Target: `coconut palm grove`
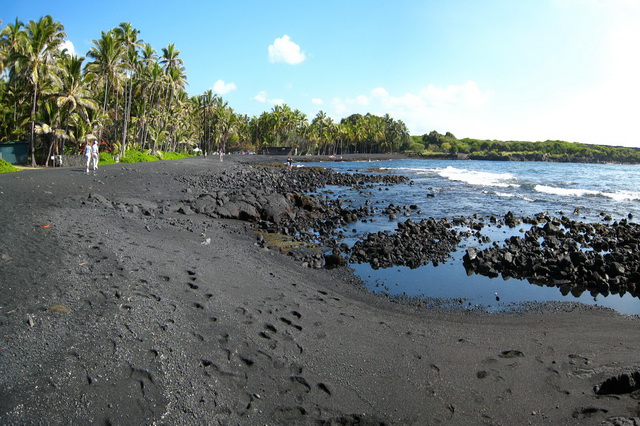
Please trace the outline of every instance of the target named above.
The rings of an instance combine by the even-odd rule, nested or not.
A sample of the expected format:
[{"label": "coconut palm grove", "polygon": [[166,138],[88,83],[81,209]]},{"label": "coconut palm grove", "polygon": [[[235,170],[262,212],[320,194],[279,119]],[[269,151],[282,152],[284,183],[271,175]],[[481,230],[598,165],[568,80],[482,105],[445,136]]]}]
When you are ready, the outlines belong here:
[{"label": "coconut palm grove", "polygon": [[100,34],[84,58],[69,54],[64,47],[65,32],[63,24],[46,15],[37,21],[1,23],[0,40],[0,142],[28,142],[30,165],[49,165],[53,155],[77,155],[88,141],[98,140],[101,146],[101,162],[175,158],[200,152],[262,152],[271,147],[289,147],[291,152],[301,155],[311,154],[324,155],[358,153],[366,154],[399,152],[435,156],[463,155],[472,159],[501,159],[640,163],[640,149],[559,141],[532,142],[459,139],[449,132],[441,134],[434,130],[421,136],[410,136],[406,124],[387,115],[354,114],[336,121],[321,110],[313,118],[285,104],[277,105],[270,110],[253,117],[236,112],[223,98],[209,90],[193,97],[186,92],[187,74],[177,46],[171,44],[158,50],[141,39],[140,32],[127,22]]},{"label": "coconut palm grove", "polygon": [[140,32],[129,23],[124,22],[112,29],[100,33],[85,57],[70,55],[63,47],[65,33],[63,24],[46,15],[37,21],[5,23],[0,38],[0,142],[29,141],[30,163],[47,165],[52,155],[77,154],[88,140],[99,139],[102,151],[123,157],[138,151],[160,156],[168,152],[191,153],[200,150],[207,152],[257,151],[272,146],[296,148],[298,154],[330,154],[352,152],[374,153],[396,151],[411,141],[405,124],[388,116],[362,115],[356,114],[337,122],[320,110],[313,119],[285,104],[276,106],[258,116],[251,117],[235,112],[224,99],[209,90],[192,97],[186,92],[187,74],[176,45],[171,44],[158,50],[141,39]]}]

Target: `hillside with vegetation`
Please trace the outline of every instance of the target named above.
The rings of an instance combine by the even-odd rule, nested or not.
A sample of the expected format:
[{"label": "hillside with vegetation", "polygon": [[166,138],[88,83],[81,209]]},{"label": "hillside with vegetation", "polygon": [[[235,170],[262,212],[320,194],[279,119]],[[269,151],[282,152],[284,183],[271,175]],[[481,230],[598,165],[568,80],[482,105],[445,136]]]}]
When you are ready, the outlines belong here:
[{"label": "hillside with vegetation", "polygon": [[458,158],[484,160],[525,161],[585,162],[592,163],[617,163],[640,164],[640,149],[615,146],[586,144],[582,143],[551,140],[535,142],[517,141],[484,140],[469,138],[457,139],[452,133],[448,132],[443,135],[434,130],[422,136],[412,136],[410,145],[406,148],[406,152],[418,155],[436,158]]}]

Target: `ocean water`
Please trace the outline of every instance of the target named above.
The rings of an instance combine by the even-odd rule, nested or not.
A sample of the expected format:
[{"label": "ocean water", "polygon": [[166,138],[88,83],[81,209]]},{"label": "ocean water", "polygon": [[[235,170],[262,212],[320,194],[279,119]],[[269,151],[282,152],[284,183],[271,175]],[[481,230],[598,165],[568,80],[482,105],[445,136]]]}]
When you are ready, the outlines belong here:
[{"label": "ocean water", "polygon": [[[405,175],[411,179],[411,184],[386,185],[371,185],[363,189],[328,187],[320,191],[326,197],[338,197],[346,204],[354,207],[368,203],[376,212],[374,217],[342,228],[343,241],[350,245],[366,233],[384,230],[395,230],[398,222],[408,219],[468,217],[476,214],[488,224],[491,216],[500,217],[511,211],[516,217],[531,216],[544,211],[556,217],[564,216],[587,222],[604,222],[607,214],[614,220],[632,217],[633,222],[640,222],[640,166],[533,162],[456,161],[451,160],[391,160],[393,161],[304,163],[304,165],[331,168],[341,172],[384,173]],[[622,313],[640,314],[640,300],[628,294],[603,296],[586,292],[578,296],[572,295],[563,296],[558,288],[534,285],[522,280],[497,278],[493,279],[477,275],[467,275],[461,260],[466,247],[484,247],[478,240],[464,240],[449,262],[437,266],[429,265],[414,269],[395,267],[374,270],[367,264],[352,264],[356,274],[365,282],[371,291],[425,297],[429,299],[471,308],[480,307],[491,312],[516,308],[524,302],[569,301],[610,307]],[[481,232],[495,241],[502,241],[512,235],[524,232],[528,226],[523,225],[512,229],[494,226],[485,227]],[[418,207],[407,216],[398,213],[398,219],[391,219],[382,210],[390,204],[401,206],[414,205]]]}]

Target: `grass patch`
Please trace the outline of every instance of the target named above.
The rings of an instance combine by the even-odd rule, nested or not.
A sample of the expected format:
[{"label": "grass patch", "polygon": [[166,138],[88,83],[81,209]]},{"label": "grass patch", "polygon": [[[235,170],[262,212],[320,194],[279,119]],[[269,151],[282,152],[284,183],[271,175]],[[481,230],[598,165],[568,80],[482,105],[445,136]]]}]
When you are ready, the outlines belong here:
[{"label": "grass patch", "polygon": [[59,304],[55,304],[48,309],[52,312],[54,312],[60,314],[68,314],[70,311],[71,310],[67,307],[63,305]]},{"label": "grass patch", "polygon": [[317,254],[322,254],[322,250],[315,244],[302,241],[295,241],[292,237],[282,234],[274,233],[270,233],[263,231],[254,231],[257,235],[261,235],[264,239],[265,245],[271,249],[277,250],[284,254],[288,254],[290,251],[295,250],[305,249]]},{"label": "grass patch", "polygon": [[107,152],[101,152],[99,155],[99,165],[112,164],[116,164],[116,163],[111,154]]},{"label": "grass patch", "polygon": [[135,163],[144,162],[159,161],[158,157],[140,152],[135,150],[127,150],[124,156],[120,159],[120,163]]},{"label": "grass patch", "polygon": [[20,169],[7,162],[6,160],[0,159],[0,173],[18,172]]},{"label": "grass patch", "polygon": [[187,153],[169,152],[163,153],[159,152],[157,156],[163,160],[174,160],[187,158],[192,157],[195,155],[185,154]]}]

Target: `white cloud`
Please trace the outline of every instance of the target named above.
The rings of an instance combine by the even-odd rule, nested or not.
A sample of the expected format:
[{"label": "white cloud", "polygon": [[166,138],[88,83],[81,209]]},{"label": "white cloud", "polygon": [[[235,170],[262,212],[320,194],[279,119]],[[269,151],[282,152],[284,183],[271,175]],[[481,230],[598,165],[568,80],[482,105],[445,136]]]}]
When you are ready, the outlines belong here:
[{"label": "white cloud", "polygon": [[252,99],[254,100],[261,103],[266,103],[267,101],[267,94],[265,91],[261,91]]},{"label": "white cloud", "polygon": [[214,83],[213,87],[213,91],[218,94],[223,95],[228,93],[237,89],[237,88],[236,84],[232,82],[230,83],[226,83],[222,80],[218,80]]},{"label": "white cloud", "polygon": [[370,101],[368,96],[360,95],[359,94],[353,101],[356,105],[365,106],[366,106],[370,105]]},{"label": "white cloud", "polygon": [[368,112],[378,115],[388,114],[396,120],[402,120],[407,126],[412,134],[422,134],[431,130],[459,132],[468,136],[475,136],[474,132],[483,130],[483,122],[480,118],[493,95],[492,91],[480,89],[474,81],[469,81],[464,84],[441,87],[430,85],[416,93],[407,93],[400,95],[392,95],[387,89],[380,87],[372,89],[368,95],[361,95],[351,98],[334,98],[332,102],[333,111],[338,116],[343,117],[356,113],[364,114]]},{"label": "white cloud", "polygon": [[284,63],[293,65],[301,63],[305,60],[305,55],[301,50],[300,46],[293,42],[288,35],[284,34],[283,37],[275,39],[273,44],[268,46],[268,53],[269,61],[273,63]]},{"label": "white cloud", "polygon": [[348,107],[345,103],[344,101],[337,97],[332,100],[332,106],[336,114],[343,117],[350,114],[347,112],[349,111]]},{"label": "white cloud", "polygon": [[284,100],[279,98],[269,98],[266,91],[260,91],[257,95],[253,97],[253,101],[254,100],[260,103],[265,103],[273,105],[280,105],[284,104]]},{"label": "white cloud", "polygon": [[468,81],[463,85],[450,85],[444,88],[439,88],[435,86],[431,85],[421,91],[420,96],[431,105],[437,107],[480,107],[484,105],[493,94],[490,92],[482,92],[478,87],[476,83],[472,81]]},{"label": "white cloud", "polygon": [[75,48],[73,44],[70,40],[64,40],[60,47],[60,50],[62,50],[66,49],[68,54],[71,56],[77,55],[76,54]]},{"label": "white cloud", "polygon": [[324,101],[320,98],[312,98],[311,100],[312,104],[317,105],[323,105],[324,103]]},{"label": "white cloud", "polygon": [[381,87],[377,88],[376,88],[371,91],[371,95],[374,96],[381,97],[385,97],[389,96],[387,90]]}]

